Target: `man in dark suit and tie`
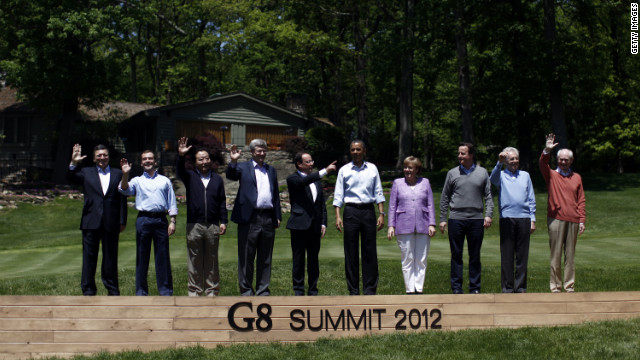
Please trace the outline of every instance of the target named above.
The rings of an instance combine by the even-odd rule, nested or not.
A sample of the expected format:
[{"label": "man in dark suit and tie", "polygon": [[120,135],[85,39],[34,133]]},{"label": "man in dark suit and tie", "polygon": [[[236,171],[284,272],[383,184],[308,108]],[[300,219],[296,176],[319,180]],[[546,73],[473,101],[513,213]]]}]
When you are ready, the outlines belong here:
[{"label": "man in dark suit and tie", "polygon": [[[270,295],[269,285],[270,281],[272,253],[275,235],[275,230],[281,222],[281,212],[276,169],[264,162],[267,150],[267,142],[261,139],[253,139],[249,145],[252,156],[252,160],[246,162],[238,163],[241,152],[236,145],[232,146],[230,152],[231,161],[226,170],[226,177],[231,180],[239,181],[239,186],[230,220],[238,224],[238,278],[241,295],[246,296],[258,295],[263,296]],[[256,286],[254,291],[253,284],[253,272],[257,254],[256,271]]]},{"label": "man in dark suit and tie", "polygon": [[83,296],[94,296],[97,292],[95,278],[100,242],[102,242],[102,252],[103,256],[101,270],[102,281],[109,294],[115,296],[120,295],[118,281],[118,270],[117,266],[119,233],[125,230],[127,218],[127,205],[126,198],[119,193],[117,188],[122,176],[121,170],[109,168],[109,149],[103,145],[98,145],[94,148],[93,159],[96,166],[83,168],[78,165],[87,156],[82,154],[81,146],[77,144],[73,146],[71,161],[68,174],[68,181],[83,185],[84,203],[80,228],[82,232],[83,244],[83,259],[81,285]]},{"label": "man in dark suit and tie", "polygon": [[317,283],[319,276],[319,269],[318,256],[320,248],[320,238],[325,236],[327,221],[327,212],[320,179],[325,175],[336,170],[336,162],[331,163],[328,167],[317,172],[312,173],[314,161],[309,153],[298,152],[294,158],[294,163],[298,171],[287,178],[291,207],[291,214],[286,227],[291,231],[291,243],[293,258],[292,276],[293,282],[293,289],[296,296],[304,296],[305,260],[305,251],[307,257],[308,295],[318,295]]}]

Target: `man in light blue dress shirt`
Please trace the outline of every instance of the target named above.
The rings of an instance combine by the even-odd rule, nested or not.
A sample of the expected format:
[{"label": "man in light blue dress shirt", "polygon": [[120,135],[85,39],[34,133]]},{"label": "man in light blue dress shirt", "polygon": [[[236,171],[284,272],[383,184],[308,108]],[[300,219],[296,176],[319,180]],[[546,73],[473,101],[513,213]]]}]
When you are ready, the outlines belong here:
[{"label": "man in light blue dress shirt", "polygon": [[[337,230],[341,232],[344,226],[344,239],[345,267],[347,284],[350,295],[359,295],[359,268],[358,249],[359,237],[361,242],[363,291],[364,295],[376,295],[378,280],[378,270],[376,240],[376,234],[384,225],[384,197],[380,178],[377,168],[374,164],[364,161],[367,149],[361,140],[353,140],[350,145],[350,153],[352,161],[340,168],[336,182],[333,205],[335,209]],[[340,210],[344,205],[344,224],[340,214]],[[376,220],[374,204],[377,204],[379,214]]]},{"label": "man in light blue dress shirt", "polygon": [[[503,293],[525,293],[527,288],[527,270],[530,236],[536,229],[535,222],[536,202],[532,182],[528,173],[519,169],[519,151],[512,147],[507,147],[499,155],[499,159],[490,176],[491,183],[499,189],[500,231],[501,266],[501,285]],[[514,275],[514,254],[515,256],[515,278]],[[507,167],[501,172],[504,163]]]},{"label": "man in light blue dress shirt", "polygon": [[[136,261],[136,296],[148,296],[148,288],[147,277],[152,241],[154,246],[156,276],[158,291],[161,296],[173,296],[173,288],[169,249],[169,237],[175,233],[176,223],[176,217],[178,212],[175,195],[171,181],[165,176],[157,174],[155,156],[152,150],[145,150],[141,155],[142,166],[144,171],[143,175],[134,178],[129,181],[131,166],[126,159],[121,159],[120,163],[123,174],[119,190],[123,194],[129,196],[136,195],[135,206],[139,212],[136,222],[136,244],[137,248]],[[171,223],[167,223],[166,213],[171,217]]]}]

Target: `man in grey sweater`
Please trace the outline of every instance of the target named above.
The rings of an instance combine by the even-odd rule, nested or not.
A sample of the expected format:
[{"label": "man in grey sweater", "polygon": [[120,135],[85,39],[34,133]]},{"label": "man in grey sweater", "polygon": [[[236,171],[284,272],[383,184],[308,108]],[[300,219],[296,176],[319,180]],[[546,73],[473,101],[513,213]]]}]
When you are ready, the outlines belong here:
[{"label": "man in grey sweater", "polygon": [[[456,294],[462,294],[463,262],[463,250],[465,236],[467,241],[469,256],[469,290],[473,295],[481,292],[481,270],[480,251],[483,239],[484,229],[491,227],[493,206],[489,176],[485,169],[475,164],[475,146],[470,143],[460,143],[458,150],[458,160],[460,165],[450,170],[447,174],[440,201],[440,230],[442,234],[449,225],[448,231],[451,253],[451,270],[450,277],[452,292]],[[483,218],[483,199],[484,203],[485,213]],[[449,216],[448,225],[446,220],[449,209]]]}]

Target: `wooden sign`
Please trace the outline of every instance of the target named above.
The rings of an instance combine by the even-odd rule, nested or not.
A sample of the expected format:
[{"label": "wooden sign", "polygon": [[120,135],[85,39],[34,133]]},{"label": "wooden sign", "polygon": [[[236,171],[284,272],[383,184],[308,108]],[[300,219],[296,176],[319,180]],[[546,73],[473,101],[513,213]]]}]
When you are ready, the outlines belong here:
[{"label": "wooden sign", "polygon": [[197,345],[208,347],[238,343],[291,342],[313,341],[321,337],[342,337],[413,331],[442,331],[475,328],[570,325],[590,321],[640,317],[640,292],[603,293],[436,295],[278,297],[82,297],[58,296],[0,296],[0,359],[19,359],[42,356],[70,356],[105,351],[141,350],[148,351]]}]

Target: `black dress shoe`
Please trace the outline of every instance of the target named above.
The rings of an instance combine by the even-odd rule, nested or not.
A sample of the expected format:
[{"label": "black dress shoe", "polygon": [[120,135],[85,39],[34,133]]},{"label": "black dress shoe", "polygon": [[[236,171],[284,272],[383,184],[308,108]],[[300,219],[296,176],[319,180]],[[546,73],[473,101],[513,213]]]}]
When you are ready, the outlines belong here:
[{"label": "black dress shoe", "polygon": [[463,291],[460,289],[453,289],[453,294],[463,294]]},{"label": "black dress shoe", "polygon": [[480,290],[474,289],[476,290],[471,290],[470,293],[473,294],[480,294]]}]

